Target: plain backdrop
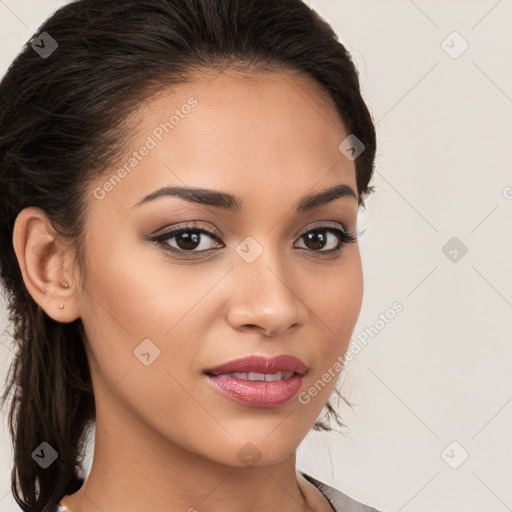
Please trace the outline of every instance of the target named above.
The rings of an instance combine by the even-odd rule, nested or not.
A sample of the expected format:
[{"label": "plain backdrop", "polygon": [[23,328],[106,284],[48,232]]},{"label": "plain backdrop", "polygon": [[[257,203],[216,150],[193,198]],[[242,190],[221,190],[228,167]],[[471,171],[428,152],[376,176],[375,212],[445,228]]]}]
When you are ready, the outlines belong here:
[{"label": "plain backdrop", "polygon": [[[512,0],[478,0],[312,0],[307,2],[331,23],[351,53],[359,70],[363,93],[378,127],[376,192],[360,215],[359,226],[366,229],[360,240],[365,280],[363,308],[353,336],[356,357],[343,392],[356,404],[352,411],[340,408],[351,430],[346,435],[311,432],[298,450],[298,466],[319,479],[338,488],[357,499],[388,512],[504,512],[512,510],[512,371],[512,148]],[[0,0],[0,69],[1,73],[48,15],[65,2],[50,0]],[[17,510],[10,493],[11,446],[4,417],[0,438],[0,512]],[[5,333],[0,346],[2,381],[13,349]],[[404,308],[384,325],[378,319],[398,302]],[[2,330],[6,327],[5,308],[2,304]],[[366,345],[358,343],[366,335]]]}]

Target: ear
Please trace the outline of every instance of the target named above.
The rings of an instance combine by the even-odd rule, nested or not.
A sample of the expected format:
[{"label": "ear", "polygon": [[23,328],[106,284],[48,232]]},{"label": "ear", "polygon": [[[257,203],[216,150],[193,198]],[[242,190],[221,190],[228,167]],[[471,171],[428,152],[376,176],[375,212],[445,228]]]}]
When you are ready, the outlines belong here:
[{"label": "ear", "polygon": [[54,236],[54,230],[48,217],[42,209],[34,207],[28,207],[21,211],[16,218],[13,233],[13,244],[26,288],[36,303],[54,320],[60,322],[71,322],[80,317],[76,299],[77,289],[73,277],[66,269],[72,268],[73,264],[72,255],[67,251],[65,246]]}]

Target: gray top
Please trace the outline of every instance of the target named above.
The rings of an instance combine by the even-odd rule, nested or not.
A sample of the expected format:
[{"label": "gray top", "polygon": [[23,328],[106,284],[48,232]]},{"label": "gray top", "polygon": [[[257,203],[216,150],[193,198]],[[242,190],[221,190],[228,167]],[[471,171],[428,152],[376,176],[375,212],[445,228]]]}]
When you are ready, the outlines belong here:
[{"label": "gray top", "polygon": [[329,501],[335,512],[381,512],[376,509],[358,502],[336,489],[312,477],[301,471],[302,476],[318,488],[327,499]]}]

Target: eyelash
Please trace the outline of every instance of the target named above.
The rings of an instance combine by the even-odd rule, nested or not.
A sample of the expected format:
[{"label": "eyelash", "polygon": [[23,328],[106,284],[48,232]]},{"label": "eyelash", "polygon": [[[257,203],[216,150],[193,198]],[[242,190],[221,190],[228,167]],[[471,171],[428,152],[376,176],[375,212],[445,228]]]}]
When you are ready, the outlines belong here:
[{"label": "eyelash", "polygon": [[[171,239],[183,233],[190,232],[198,233],[206,235],[210,238],[220,240],[221,236],[220,232],[213,232],[200,225],[193,224],[176,228],[147,239],[159,245],[165,250],[175,254],[184,255],[202,253],[208,253],[218,249],[210,249],[198,251],[194,250],[189,251],[181,249],[177,249],[169,246],[166,242]],[[357,234],[354,232],[348,232],[332,226],[324,225],[320,225],[309,229],[299,235],[299,240],[309,233],[320,232],[329,232],[333,234],[337,237],[339,244],[337,248],[326,250],[317,250],[305,248],[298,248],[301,250],[315,253],[328,254],[341,253],[342,249],[346,244],[355,243],[357,240]]]}]

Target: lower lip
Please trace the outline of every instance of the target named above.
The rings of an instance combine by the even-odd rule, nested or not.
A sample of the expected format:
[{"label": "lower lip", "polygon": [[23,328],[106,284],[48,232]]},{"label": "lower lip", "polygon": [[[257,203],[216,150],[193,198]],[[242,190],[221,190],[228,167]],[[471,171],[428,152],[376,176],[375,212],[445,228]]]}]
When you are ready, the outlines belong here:
[{"label": "lower lip", "polygon": [[277,381],[249,381],[226,376],[219,376],[207,375],[207,380],[214,389],[237,402],[254,407],[268,408],[271,407],[277,407],[286,403],[293,399],[299,392],[302,386],[304,375],[296,374],[289,378]]}]

